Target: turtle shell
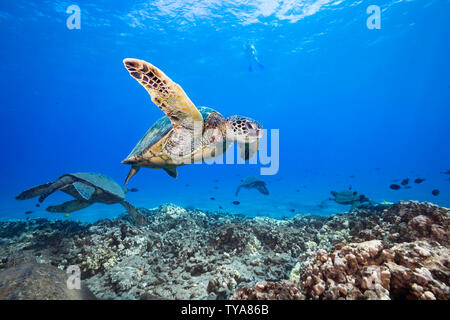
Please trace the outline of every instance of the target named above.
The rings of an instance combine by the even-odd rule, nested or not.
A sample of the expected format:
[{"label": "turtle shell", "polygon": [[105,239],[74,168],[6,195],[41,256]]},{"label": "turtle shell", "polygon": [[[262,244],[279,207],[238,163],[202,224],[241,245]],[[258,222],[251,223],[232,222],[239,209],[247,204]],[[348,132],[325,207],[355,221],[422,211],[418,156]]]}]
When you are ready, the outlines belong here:
[{"label": "turtle shell", "polygon": [[73,173],[64,175],[64,176],[68,175],[74,177],[81,182],[87,182],[87,184],[91,185],[96,188],[103,190],[103,191],[121,199],[125,199],[125,191],[116,181],[109,177],[102,174],[97,173],[83,172],[79,172],[77,173]]},{"label": "turtle shell", "polygon": [[356,192],[348,190],[344,190],[346,191],[337,192],[335,196],[335,201],[342,204],[350,204],[354,201],[358,199],[359,199],[359,194]]},{"label": "turtle shell", "polygon": [[[166,115],[156,121],[150,129],[144,135],[133,149],[126,159],[128,159],[136,155],[142,154],[143,152],[157,143],[173,129],[170,119]],[[202,116],[204,121],[208,116],[212,112],[216,110],[206,107],[197,107]]]},{"label": "turtle shell", "polygon": [[260,183],[265,185],[265,182],[261,179],[259,177],[253,176],[249,176],[242,181],[241,185],[249,185],[255,183]]}]

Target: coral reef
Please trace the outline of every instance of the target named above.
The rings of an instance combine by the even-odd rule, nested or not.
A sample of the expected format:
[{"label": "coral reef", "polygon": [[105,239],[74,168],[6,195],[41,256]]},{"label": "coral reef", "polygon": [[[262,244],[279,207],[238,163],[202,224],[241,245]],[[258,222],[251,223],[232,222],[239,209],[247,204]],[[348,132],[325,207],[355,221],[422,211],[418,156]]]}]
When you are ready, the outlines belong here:
[{"label": "coral reef", "polygon": [[233,300],[303,300],[304,298],[300,291],[296,282],[294,281],[287,280],[280,282],[271,282],[263,281],[256,284],[255,286],[251,287],[248,286],[240,288],[234,292],[230,299]]},{"label": "coral reef", "polygon": [[22,253],[16,253],[6,259],[8,260],[7,269],[0,272],[0,300],[91,300],[96,298],[82,282],[78,290],[69,290],[67,286],[67,274],[63,271],[51,265],[36,263],[30,252],[24,252]]},{"label": "coral reef", "polygon": [[322,299],[450,299],[450,266],[448,242],[449,236],[449,210],[426,203],[408,202],[401,202],[385,210],[380,217],[370,217],[364,223],[355,219],[348,241],[354,242],[346,245],[342,243],[337,244],[330,254],[323,250],[318,250],[315,257],[304,270],[301,275],[301,284],[307,298]]},{"label": "coral reef", "polygon": [[135,226],[126,214],[115,220],[103,220],[92,224],[69,221],[50,221],[43,219],[24,221],[0,222],[0,271],[25,262],[48,264],[64,270],[70,265],[79,265],[87,287],[100,299],[384,299],[449,299],[449,210],[427,203],[401,202],[394,205],[381,208],[369,207],[327,217],[310,215],[297,215],[290,219],[279,220],[263,217],[250,218],[245,216],[183,208],[169,204],[153,209],[138,209],[150,222],[142,226]]}]

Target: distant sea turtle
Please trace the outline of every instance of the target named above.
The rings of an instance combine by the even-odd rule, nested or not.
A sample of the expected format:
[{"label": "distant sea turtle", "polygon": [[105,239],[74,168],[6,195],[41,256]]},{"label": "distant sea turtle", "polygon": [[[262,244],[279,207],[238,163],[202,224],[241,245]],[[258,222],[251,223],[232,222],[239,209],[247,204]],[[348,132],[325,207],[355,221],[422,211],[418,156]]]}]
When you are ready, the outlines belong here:
[{"label": "distant sea turtle", "polygon": [[24,191],[14,199],[21,200],[30,199],[39,196],[38,202],[42,203],[50,194],[60,190],[76,198],[76,200],[68,201],[56,206],[49,206],[46,210],[50,212],[69,213],[85,208],[97,202],[108,204],[120,203],[124,206],[130,216],[138,223],[144,223],[145,219],[143,215],[129,203],[124,200],[127,189],[122,187],[109,177],[98,173],[80,172],[78,173],[64,174],[55,181],[40,185]]},{"label": "distant sea turtle", "polygon": [[179,85],[174,82],[160,70],[146,61],[128,58],[124,60],[124,64],[130,75],[138,81],[147,91],[150,95],[152,100],[166,115],[154,123],[122,163],[132,166],[126,179],[125,184],[136,174],[141,167],[163,169],[172,177],[177,177],[177,167],[194,161],[211,159],[221,155],[237,140],[241,157],[246,160],[250,159],[257,152],[259,140],[262,136],[262,125],[255,120],[242,116],[233,116],[225,118],[218,112],[210,108],[202,107],[197,108]]},{"label": "distant sea turtle", "polygon": [[360,205],[366,202],[371,203],[371,200],[365,196],[355,191],[350,190],[353,188],[349,187],[349,190],[345,190],[340,192],[332,191],[330,191],[334,198],[329,198],[329,200],[331,200],[343,205],[350,205],[352,206],[350,210],[351,211],[352,211]]},{"label": "distant sea turtle", "polygon": [[269,195],[269,190],[267,189],[266,184],[264,181],[257,177],[253,176],[250,176],[242,180],[241,185],[239,185],[236,191],[236,195],[237,197],[241,188],[252,189],[256,189],[261,193],[265,195]]}]

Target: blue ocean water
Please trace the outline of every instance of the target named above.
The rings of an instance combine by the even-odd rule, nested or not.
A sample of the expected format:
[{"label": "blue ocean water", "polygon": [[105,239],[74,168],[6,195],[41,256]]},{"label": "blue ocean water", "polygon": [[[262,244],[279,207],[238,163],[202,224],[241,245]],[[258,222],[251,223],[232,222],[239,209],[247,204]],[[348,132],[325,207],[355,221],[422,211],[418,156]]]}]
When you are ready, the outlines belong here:
[{"label": "blue ocean water", "polygon": [[[163,113],[152,103],[148,94],[126,71],[121,60],[128,57],[146,60],[158,67],[182,87],[197,106],[209,106],[228,116],[239,114],[257,119],[268,129],[279,129],[279,170],[276,175],[264,176],[271,194],[267,197],[254,190],[243,190],[237,198],[234,193],[242,178],[260,173],[261,164],[188,165],[178,168],[178,179],[171,178],[162,170],[142,169],[129,183],[140,191],[128,194],[127,199],[137,207],[154,207],[167,202],[210,210],[218,210],[255,216],[283,217],[300,213],[327,214],[344,211],[350,207],[330,203],[323,209],[317,205],[330,196],[330,190],[345,190],[350,186],[378,202],[406,200],[428,201],[450,207],[450,176],[440,173],[450,169],[450,61],[450,1],[395,0],[391,1],[306,0],[290,1],[273,0],[227,1],[210,0],[130,1],[5,1],[0,2],[0,88],[0,150],[0,219],[23,219],[27,210],[33,210],[31,217],[63,218],[62,214],[50,214],[45,211],[46,204],[56,204],[70,197],[55,193],[39,208],[34,207],[35,200],[15,201],[14,196],[32,186],[55,180],[63,173],[89,171],[105,173],[122,184],[130,167],[121,163],[146,131]],[[69,219],[92,220],[116,217],[125,210],[119,205],[96,205],[71,214]],[[369,29],[367,7],[377,5],[380,9],[381,29]],[[408,177],[427,179],[421,185],[410,182],[412,189],[391,190],[389,184]],[[73,4],[80,8],[80,29],[69,29],[67,8]],[[264,68],[253,67],[250,72],[248,45],[253,45]],[[431,194],[433,189],[440,189],[438,197]],[[238,198],[240,205],[232,204]]]}]

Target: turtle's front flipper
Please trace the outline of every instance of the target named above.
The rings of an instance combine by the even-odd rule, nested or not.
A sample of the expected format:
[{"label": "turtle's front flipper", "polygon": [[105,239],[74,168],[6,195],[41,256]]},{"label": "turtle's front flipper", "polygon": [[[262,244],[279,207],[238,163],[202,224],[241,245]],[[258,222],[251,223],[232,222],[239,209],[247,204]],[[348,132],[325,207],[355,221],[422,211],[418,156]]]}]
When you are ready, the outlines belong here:
[{"label": "turtle's front flipper", "polygon": [[126,68],[132,77],[136,79],[147,91],[151,96],[152,101],[167,115],[175,129],[182,127],[189,129],[194,129],[195,123],[199,124],[201,130],[203,123],[203,117],[199,111],[189,98],[181,87],[173,81],[159,69],[146,61],[142,60],[128,58],[123,61]]},{"label": "turtle's front flipper", "polygon": [[125,201],[121,201],[120,204],[122,204],[124,206],[128,213],[137,224],[145,224],[147,221],[144,215],[143,215],[132,205],[129,202]]},{"label": "turtle's front flipper", "polygon": [[130,169],[130,170],[127,176],[124,184],[127,185],[129,181],[140,169],[140,167],[136,166],[132,166]]},{"label": "turtle's front flipper", "polygon": [[60,213],[69,213],[80,210],[89,206],[93,203],[91,202],[80,200],[71,200],[55,206],[50,206],[45,209],[49,212]]},{"label": "turtle's front flipper", "polygon": [[50,185],[41,195],[38,200],[41,203],[51,194],[63,188],[68,185],[73,183],[75,181],[73,177],[68,175],[65,175],[60,178],[55,182]]},{"label": "turtle's front flipper", "polygon": [[248,143],[244,143],[238,142],[238,146],[240,150],[240,157],[244,160],[248,160],[250,159],[256,154],[259,147],[259,145],[258,141],[254,141],[256,142]]},{"label": "turtle's front flipper", "polygon": [[261,193],[265,195],[269,195],[269,191],[267,187],[266,186],[262,184],[259,184],[254,187]]},{"label": "turtle's front flipper", "polygon": [[353,212],[361,203],[358,201],[354,202],[353,202],[351,207],[350,212]]},{"label": "turtle's front flipper", "polygon": [[163,168],[171,177],[176,178],[177,178],[177,168],[175,167],[166,167],[164,168]]},{"label": "turtle's front flipper", "polygon": [[53,184],[53,182],[51,182],[49,183],[43,184],[29,189],[24,191],[17,196],[16,195],[15,200],[24,200],[33,198],[40,195],[45,192],[45,191],[49,186]]}]

